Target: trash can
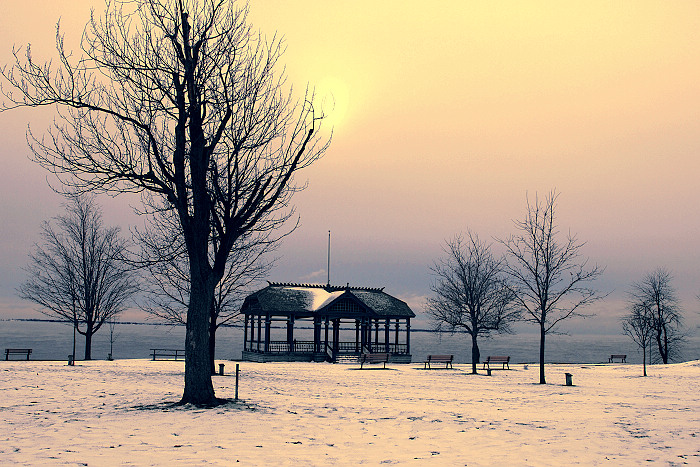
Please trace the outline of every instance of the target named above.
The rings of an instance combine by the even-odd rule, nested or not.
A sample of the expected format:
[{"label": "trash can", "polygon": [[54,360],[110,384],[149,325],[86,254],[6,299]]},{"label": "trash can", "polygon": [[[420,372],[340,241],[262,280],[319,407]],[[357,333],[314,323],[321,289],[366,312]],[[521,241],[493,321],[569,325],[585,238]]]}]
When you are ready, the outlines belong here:
[{"label": "trash can", "polygon": [[572,374],[570,373],[565,373],[566,382],[566,386],[572,386]]},{"label": "trash can", "polygon": [[224,369],[225,365],[222,363],[220,363],[219,366],[219,374],[220,376],[224,376]]},{"label": "trash can", "polygon": [[73,366],[74,364],[74,355],[70,354],[72,355],[68,355],[68,364],[69,366]]}]

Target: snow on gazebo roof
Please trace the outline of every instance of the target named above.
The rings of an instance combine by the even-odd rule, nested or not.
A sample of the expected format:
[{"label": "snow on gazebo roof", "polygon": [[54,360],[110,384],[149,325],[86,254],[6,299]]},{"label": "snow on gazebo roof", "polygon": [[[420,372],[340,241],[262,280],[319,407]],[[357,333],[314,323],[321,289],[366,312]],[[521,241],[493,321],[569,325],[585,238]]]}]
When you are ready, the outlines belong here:
[{"label": "snow on gazebo roof", "polygon": [[287,315],[320,314],[327,310],[342,297],[353,299],[372,314],[385,318],[411,318],[416,316],[406,303],[384,292],[384,288],[340,286],[313,284],[279,283],[268,282],[268,286],[248,296],[244,302],[242,309],[244,313],[248,309],[255,310],[256,314]]}]

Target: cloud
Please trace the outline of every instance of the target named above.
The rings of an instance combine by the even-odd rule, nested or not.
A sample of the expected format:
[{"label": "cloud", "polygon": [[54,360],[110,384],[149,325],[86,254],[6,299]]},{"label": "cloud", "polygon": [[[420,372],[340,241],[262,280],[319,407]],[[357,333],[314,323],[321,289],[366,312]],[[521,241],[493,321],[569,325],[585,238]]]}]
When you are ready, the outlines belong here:
[{"label": "cloud", "polygon": [[323,269],[323,268],[318,270],[301,277],[301,280],[306,281],[311,281],[321,279],[325,277],[326,277],[326,269]]}]

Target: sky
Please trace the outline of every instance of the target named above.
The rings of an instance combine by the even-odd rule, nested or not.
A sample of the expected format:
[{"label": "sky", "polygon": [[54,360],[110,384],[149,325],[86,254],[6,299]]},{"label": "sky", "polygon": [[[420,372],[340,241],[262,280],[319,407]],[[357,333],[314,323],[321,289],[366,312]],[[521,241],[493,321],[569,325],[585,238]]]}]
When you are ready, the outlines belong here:
[{"label": "sky", "polygon": [[[307,84],[314,87],[334,129],[332,144],[322,159],[296,177],[309,186],[293,199],[302,224],[278,251],[278,259],[270,281],[326,283],[328,231],[332,231],[330,280],[335,284],[379,287],[408,302],[419,316],[430,290],[430,265],[441,256],[443,241],[469,228],[484,239],[504,238],[515,232],[513,220],[524,217],[527,197],[558,190],[558,214],[561,233],[572,232],[586,244],[581,253],[606,270],[595,286],[608,296],[590,309],[598,318],[571,323],[571,332],[618,331],[629,285],[657,267],[670,269],[690,326],[700,324],[700,211],[700,184],[696,183],[700,165],[700,8],[695,1],[575,2],[524,2],[311,1],[253,1],[248,19],[267,36],[282,35],[287,46],[282,61],[298,96]],[[46,111],[22,110],[0,115],[2,132],[0,189],[0,314],[36,316],[32,306],[17,299],[15,289],[24,278],[22,268],[43,220],[60,213],[61,198],[47,187],[47,174],[29,160],[24,134],[28,122],[36,132],[46,127],[53,117]],[[0,23],[0,61],[9,62],[11,46],[32,43],[35,58],[51,58],[55,23],[60,16],[68,47],[75,49],[92,4],[101,9],[100,1],[41,1],[31,2],[31,12],[20,2],[5,2]],[[124,227],[143,222],[132,215],[129,198],[103,199],[106,220]]]}]

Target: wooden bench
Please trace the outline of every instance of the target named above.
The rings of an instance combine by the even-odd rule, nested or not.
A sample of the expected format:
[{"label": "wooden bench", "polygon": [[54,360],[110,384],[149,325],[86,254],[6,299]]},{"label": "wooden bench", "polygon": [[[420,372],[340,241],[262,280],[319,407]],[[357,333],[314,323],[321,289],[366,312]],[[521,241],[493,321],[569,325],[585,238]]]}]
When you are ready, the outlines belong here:
[{"label": "wooden bench", "polygon": [[152,360],[155,361],[159,359],[163,360],[168,359],[172,359],[176,361],[180,359],[184,360],[185,354],[185,350],[169,349],[151,349]]},{"label": "wooden bench", "polygon": [[359,361],[362,369],[364,364],[367,363],[373,364],[374,363],[383,363],[383,367],[386,368],[386,364],[389,359],[389,353],[364,353],[360,355]]},{"label": "wooden bench", "polygon": [[483,369],[487,369],[485,368],[491,369],[490,364],[494,363],[498,364],[498,363],[502,364],[502,369],[509,369],[509,364],[510,356],[488,356],[486,360],[483,363]]},{"label": "wooden bench", "polygon": [[26,360],[29,360],[32,349],[22,349],[10,348],[6,348],[5,351],[6,356],[5,359],[6,361],[9,360],[9,355],[26,355]]},{"label": "wooden bench", "polygon": [[424,363],[424,369],[431,369],[431,363],[445,363],[445,369],[452,368],[453,355],[428,355],[426,360]]},{"label": "wooden bench", "polygon": [[624,354],[614,354],[609,356],[609,363],[614,363],[615,358],[620,360],[620,363],[626,363],[626,355]]}]

